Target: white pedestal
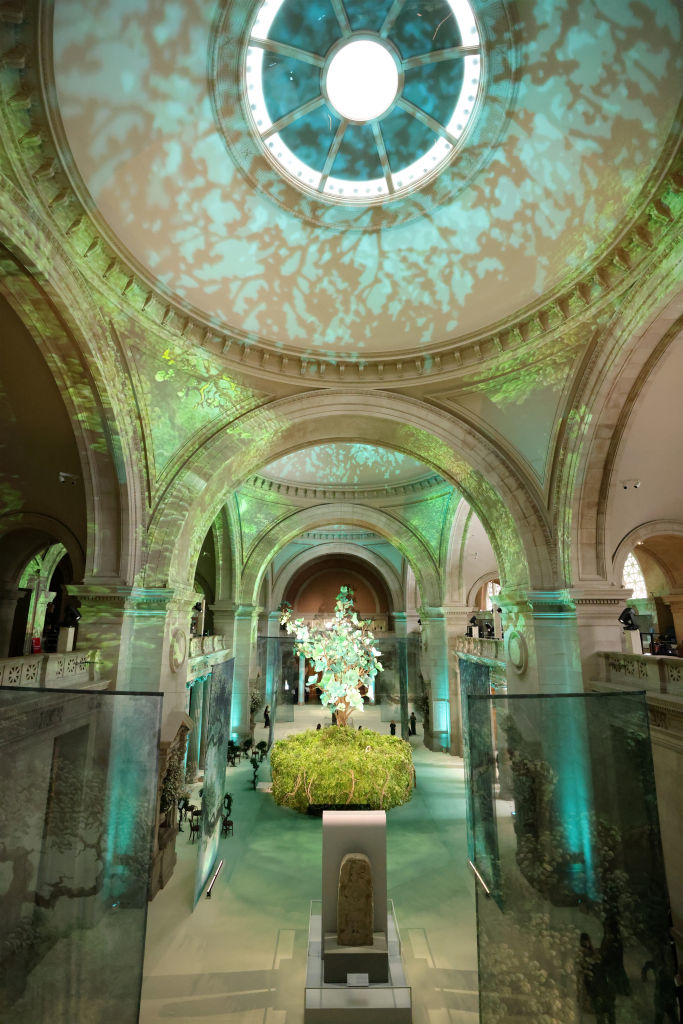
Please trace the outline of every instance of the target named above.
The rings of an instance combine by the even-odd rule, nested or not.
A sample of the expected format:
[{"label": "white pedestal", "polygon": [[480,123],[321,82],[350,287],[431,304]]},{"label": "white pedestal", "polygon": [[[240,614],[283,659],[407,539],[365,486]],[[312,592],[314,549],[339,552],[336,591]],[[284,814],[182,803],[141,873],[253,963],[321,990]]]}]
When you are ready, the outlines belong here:
[{"label": "white pedestal", "polygon": [[642,655],[643,653],[641,635],[639,630],[624,630],[623,634],[625,651],[626,653],[631,654]]},{"label": "white pedestal", "polygon": [[61,627],[59,631],[57,646],[57,651],[60,653],[68,653],[73,651],[75,632],[75,627]]},{"label": "white pedestal", "polygon": [[400,942],[392,902],[388,900],[387,913],[387,943],[389,962],[389,981],[385,983],[365,983],[366,976],[362,975],[363,985],[358,985],[359,975],[347,975],[347,984],[324,984],[323,979],[323,968],[321,935],[322,927],[322,901],[312,901],[310,910],[307,969],[304,1012],[304,1024],[376,1024],[412,1024],[412,1006],[411,989],[406,983],[401,960]]}]

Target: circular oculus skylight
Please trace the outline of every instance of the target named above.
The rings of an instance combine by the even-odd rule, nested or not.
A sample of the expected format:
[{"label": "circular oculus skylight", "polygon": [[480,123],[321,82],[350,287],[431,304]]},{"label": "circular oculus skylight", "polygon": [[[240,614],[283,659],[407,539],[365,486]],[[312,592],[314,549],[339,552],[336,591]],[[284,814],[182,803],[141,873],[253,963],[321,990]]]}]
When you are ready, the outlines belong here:
[{"label": "circular oculus skylight", "polygon": [[463,142],[478,107],[483,68],[479,31],[468,0],[438,0],[421,8],[394,0],[370,4],[354,0],[264,0],[257,10],[248,42],[245,71],[246,95],[253,131],[269,161],[302,191],[334,203],[364,204],[385,202],[421,188],[450,164]]}]

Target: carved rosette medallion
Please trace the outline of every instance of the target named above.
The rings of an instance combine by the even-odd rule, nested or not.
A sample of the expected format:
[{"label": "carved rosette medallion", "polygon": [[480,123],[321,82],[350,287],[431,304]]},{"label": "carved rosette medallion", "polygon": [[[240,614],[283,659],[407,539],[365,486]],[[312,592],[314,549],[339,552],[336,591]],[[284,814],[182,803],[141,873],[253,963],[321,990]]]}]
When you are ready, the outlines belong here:
[{"label": "carved rosette medallion", "polygon": [[175,673],[179,670],[186,660],[188,645],[186,633],[180,628],[176,627],[172,632],[169,650],[169,657],[171,670]]}]

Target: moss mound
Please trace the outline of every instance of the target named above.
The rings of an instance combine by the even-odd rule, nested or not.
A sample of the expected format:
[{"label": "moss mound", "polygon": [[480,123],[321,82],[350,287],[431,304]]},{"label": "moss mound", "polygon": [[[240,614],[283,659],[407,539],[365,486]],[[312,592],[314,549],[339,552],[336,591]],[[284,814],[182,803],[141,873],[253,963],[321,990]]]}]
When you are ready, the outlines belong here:
[{"label": "moss mound", "polygon": [[372,809],[389,809],[407,802],[411,798],[414,775],[411,746],[399,737],[382,735],[370,730],[356,730],[349,727],[333,726],[320,730],[310,730],[276,742],[271,750],[271,763],[274,799],[277,804],[305,813],[310,806],[362,806]]}]

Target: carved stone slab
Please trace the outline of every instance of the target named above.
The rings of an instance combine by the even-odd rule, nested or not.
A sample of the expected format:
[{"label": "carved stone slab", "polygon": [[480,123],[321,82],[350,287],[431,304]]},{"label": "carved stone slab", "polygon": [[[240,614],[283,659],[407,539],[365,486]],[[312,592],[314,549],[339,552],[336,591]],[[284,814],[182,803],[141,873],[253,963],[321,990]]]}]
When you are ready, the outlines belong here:
[{"label": "carved stone slab", "polygon": [[339,875],[337,910],[337,941],[340,946],[369,946],[373,944],[373,887],[370,861],[366,855],[359,853],[348,853],[342,859]]}]

